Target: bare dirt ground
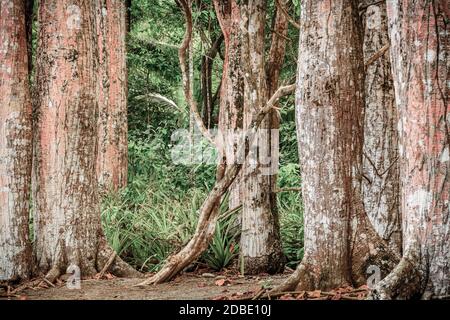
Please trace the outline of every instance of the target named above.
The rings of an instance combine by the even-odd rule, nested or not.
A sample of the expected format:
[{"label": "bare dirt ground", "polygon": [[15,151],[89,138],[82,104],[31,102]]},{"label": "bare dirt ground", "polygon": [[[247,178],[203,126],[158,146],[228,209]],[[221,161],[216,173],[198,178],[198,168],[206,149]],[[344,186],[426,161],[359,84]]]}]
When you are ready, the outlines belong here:
[{"label": "bare dirt ground", "polygon": [[0,299],[43,300],[102,300],[106,299],[125,300],[168,300],[177,299],[181,300],[190,299],[198,300],[207,299],[239,299],[250,298],[263,287],[278,285],[287,277],[288,273],[271,276],[267,275],[253,276],[225,275],[216,273],[192,274],[188,273],[176,278],[172,281],[164,284],[141,287],[133,286],[139,283],[143,279],[115,278],[98,280],[94,279],[81,280],[81,289],[70,289],[61,281],[53,287],[41,280],[39,284],[35,281],[33,285],[14,291],[14,288],[8,292],[7,288],[0,288]]}]

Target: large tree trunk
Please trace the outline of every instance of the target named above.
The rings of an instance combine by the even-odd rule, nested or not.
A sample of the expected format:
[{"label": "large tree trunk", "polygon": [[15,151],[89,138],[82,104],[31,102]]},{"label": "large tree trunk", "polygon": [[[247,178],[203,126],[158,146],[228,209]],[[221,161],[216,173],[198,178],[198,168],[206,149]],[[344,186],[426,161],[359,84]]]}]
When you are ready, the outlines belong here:
[{"label": "large tree trunk", "polygon": [[361,163],[363,104],[363,75],[362,54],[355,16],[357,12],[353,0],[343,0],[331,2],[308,0],[302,2],[299,53],[298,85],[296,99],[296,113],[300,161],[302,170],[304,209],[305,247],[304,264],[309,269],[299,285],[306,288],[328,289],[351,284],[348,240],[350,235],[349,224],[351,214],[357,200],[355,196],[355,176],[359,169]]},{"label": "large tree trunk", "polygon": [[[277,135],[272,135],[272,114],[263,120],[254,143],[250,148],[249,159],[245,162],[241,178],[242,228],[240,244],[241,256],[246,274],[255,274],[263,272],[274,273],[281,271],[284,266],[285,258],[282,250],[274,192],[273,178],[278,167],[278,150]],[[261,0],[257,1],[245,1],[240,5],[241,13],[240,30],[242,34],[242,52],[244,80],[244,130],[248,129],[253,117],[265,104],[268,98],[268,88],[266,80],[265,57],[265,35],[264,31],[266,18],[266,1]]]},{"label": "large tree trunk", "polygon": [[27,36],[25,22],[25,2],[21,0],[7,1],[1,0],[0,5],[0,142],[0,260],[0,280],[12,280],[29,277],[31,269],[31,248],[29,238],[29,199],[31,176],[32,135],[31,130],[31,105],[28,76]]},{"label": "large tree trunk", "polygon": [[97,168],[99,183],[102,190],[116,190],[127,185],[128,155],[127,126],[127,79],[126,56],[126,18],[127,8],[124,0],[102,0],[98,18],[100,20],[98,34],[100,35],[99,39],[101,84],[100,108],[99,133],[99,149],[97,163]]},{"label": "large tree trunk", "polygon": [[360,285],[365,283],[367,267],[372,264],[377,265],[383,274],[389,272],[397,260],[384,242],[377,235],[370,224],[364,210],[360,192],[363,138],[364,72],[361,29],[356,0],[327,1],[305,0],[302,4],[296,103],[296,112],[299,152],[303,181],[305,252],[303,260],[293,275],[274,291],[289,290],[297,286],[301,289],[327,289],[350,285]]},{"label": "large tree trunk", "polygon": [[[233,165],[238,162],[242,163],[242,159],[237,159],[237,150],[242,141],[240,134],[243,127],[244,93],[244,84],[241,65],[242,64],[241,49],[242,40],[239,28],[240,18],[240,10],[235,0],[233,0],[225,4],[221,4],[218,0],[214,2],[215,8],[224,38],[225,51],[220,92],[219,121],[220,147],[228,167]],[[234,181],[229,190],[229,205],[230,209],[238,207],[241,201],[241,189],[239,181],[239,175]]]},{"label": "large tree trunk", "polygon": [[366,67],[365,84],[365,106],[364,129],[363,164],[362,195],[365,210],[377,233],[388,242],[391,247],[400,254],[402,246],[401,239],[401,224],[399,194],[399,171],[398,152],[397,117],[390,61],[387,51],[379,58],[371,63],[371,58],[389,45],[386,6],[385,2],[377,3],[372,6],[373,0],[366,0],[361,2],[365,10],[363,15],[364,31],[364,60],[370,63]]},{"label": "large tree trunk", "polygon": [[[71,264],[79,267],[83,276],[90,276],[101,270],[113,252],[106,243],[101,226],[96,172],[98,103],[97,98],[97,72],[98,62],[97,41],[95,32],[97,1],[73,1],[47,0],[40,2],[38,18],[40,27],[37,58],[36,101],[38,116],[36,131],[36,154],[34,167],[35,194],[33,195],[35,214],[35,250],[38,268],[42,272],[47,272],[48,279],[53,280]],[[113,272],[119,275],[137,275],[117,257],[111,267]]]},{"label": "large tree trunk", "polygon": [[432,298],[447,297],[450,293],[450,209],[449,199],[450,185],[449,179],[450,167],[449,151],[450,147],[450,107],[448,98],[449,86],[449,27],[450,12],[447,0],[435,1],[398,1],[388,0],[389,29],[391,44],[391,56],[397,106],[399,111],[399,148],[402,185],[401,194],[401,205],[403,217],[403,232],[404,252],[402,260],[392,273],[381,282],[374,292],[374,297],[384,299],[413,297]]}]

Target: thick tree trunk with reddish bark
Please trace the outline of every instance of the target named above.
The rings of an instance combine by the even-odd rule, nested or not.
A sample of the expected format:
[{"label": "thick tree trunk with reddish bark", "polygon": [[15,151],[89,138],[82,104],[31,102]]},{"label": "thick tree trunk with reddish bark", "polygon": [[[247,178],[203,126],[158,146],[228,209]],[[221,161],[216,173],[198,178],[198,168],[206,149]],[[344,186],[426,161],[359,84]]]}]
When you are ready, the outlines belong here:
[{"label": "thick tree trunk with reddish bark", "polygon": [[[390,60],[387,49],[382,56],[366,66],[365,85],[365,107],[364,130],[362,196],[365,210],[377,233],[388,242],[391,247],[400,254],[402,246],[401,239],[401,224],[399,194],[399,167],[398,156],[397,113],[395,102]],[[389,45],[386,6],[384,2],[373,4],[373,0],[365,0],[360,3],[365,9],[363,14],[364,40],[363,48],[365,61],[369,61],[378,52]]]},{"label": "thick tree trunk with reddish bark", "polygon": [[396,102],[399,112],[399,150],[402,185],[401,192],[401,207],[403,218],[403,235],[404,251],[402,260],[389,276],[384,279],[375,290],[373,297],[383,299],[408,298],[416,296],[424,298],[438,298],[450,295],[450,177],[450,131],[450,107],[448,98],[450,69],[449,49],[450,43],[448,22],[450,18],[450,12],[447,0],[435,1],[398,1],[388,0],[387,6]]},{"label": "thick tree trunk with reddish bark", "polygon": [[[36,145],[34,169],[35,192],[33,196],[35,213],[35,250],[38,268],[42,272],[47,272],[47,278],[53,280],[70,265],[77,265],[81,270],[82,277],[93,275],[103,267],[113,253],[106,243],[101,227],[99,199],[97,189],[96,163],[98,122],[97,79],[98,57],[96,31],[96,10],[99,3],[95,1],[73,1],[48,0],[40,2],[38,18],[40,27],[37,53],[36,104],[38,115],[36,131]],[[111,271],[120,275],[137,275],[117,257],[111,267]]]},{"label": "thick tree trunk with reddish bark", "polygon": [[[242,223],[240,247],[245,273],[250,274],[255,274],[263,272],[274,273],[281,271],[284,266],[285,258],[282,250],[277,212],[274,192],[274,183],[278,166],[278,134],[272,134],[273,114],[265,118],[261,125],[254,143],[250,148],[249,159],[245,162],[240,182],[242,210]],[[258,1],[243,1],[240,5],[241,18],[240,23],[240,29],[242,36],[242,63],[244,78],[244,113],[243,120],[244,130],[248,129],[253,117],[265,104],[269,95],[265,64],[265,42],[266,0]],[[275,88],[270,88],[272,92]]]},{"label": "thick tree trunk with reddish bark", "polygon": [[296,113],[300,160],[302,171],[304,209],[305,254],[302,262],[292,276],[282,285],[274,290],[288,290],[297,287],[301,289],[329,289],[349,285],[360,285],[366,282],[368,266],[372,264],[380,267],[380,271],[385,274],[391,270],[397,258],[377,235],[370,224],[364,210],[360,192],[363,138],[364,71],[361,27],[356,0],[327,1],[305,0],[302,4],[296,103]]},{"label": "thick tree trunk with reddish bark", "polygon": [[326,289],[340,287],[351,283],[348,240],[350,236],[349,223],[355,201],[355,180],[361,162],[363,107],[363,72],[361,44],[356,21],[354,0],[329,1],[302,1],[299,58],[298,85],[296,97],[296,116],[298,128],[299,155],[302,170],[305,236],[305,252],[303,263],[307,269],[300,285],[308,289]]},{"label": "thick tree trunk with reddish bark", "polygon": [[29,239],[29,193],[31,178],[32,135],[31,128],[31,105],[28,76],[27,36],[25,22],[25,2],[21,0],[7,1],[1,0],[0,5],[0,280],[11,280],[27,278],[30,274],[31,268],[31,247]]},{"label": "thick tree trunk with reddish bark", "polygon": [[97,168],[99,184],[102,191],[117,190],[127,185],[128,156],[127,125],[127,80],[126,57],[126,23],[127,8],[124,0],[100,0],[101,6],[98,10],[98,38],[100,65],[99,71],[101,76],[99,99],[99,112],[98,151]]}]

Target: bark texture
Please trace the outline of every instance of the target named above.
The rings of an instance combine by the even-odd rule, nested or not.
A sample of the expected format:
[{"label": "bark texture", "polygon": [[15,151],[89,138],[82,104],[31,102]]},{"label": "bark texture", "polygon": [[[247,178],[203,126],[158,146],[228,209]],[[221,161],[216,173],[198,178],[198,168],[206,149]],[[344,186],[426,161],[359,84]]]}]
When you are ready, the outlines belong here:
[{"label": "bark texture", "polygon": [[403,232],[404,254],[402,260],[392,273],[381,282],[374,292],[374,297],[384,299],[403,299],[417,296],[425,299],[444,297],[450,295],[450,211],[449,200],[450,184],[449,180],[450,162],[449,152],[450,144],[450,107],[448,98],[449,86],[449,25],[450,11],[447,1],[398,1],[388,0],[387,5],[396,102],[399,112],[399,150],[402,185],[401,194],[401,206],[403,218]]},{"label": "bark texture", "polygon": [[360,40],[357,30],[354,1],[345,0],[330,2],[329,1],[302,1],[299,58],[298,85],[296,97],[296,106],[300,162],[302,167],[305,235],[305,250],[304,263],[308,268],[308,280],[300,283],[304,287],[324,289],[340,287],[351,283],[350,273],[348,240],[350,235],[349,222],[355,202],[355,175],[359,169],[362,140],[363,100],[363,79],[362,52],[358,44]]},{"label": "bark texture", "polygon": [[[239,25],[240,21],[240,9],[235,0],[224,3],[217,1],[214,2],[215,8],[224,38],[225,51],[220,92],[219,118],[220,150],[223,154],[227,165],[231,166],[237,162],[242,163],[242,159],[237,159],[237,151],[239,146],[242,142],[241,136],[243,125],[244,99],[244,82],[242,72],[242,54],[241,50],[242,42],[242,38]],[[241,186],[239,180],[239,175],[230,187],[229,192],[229,208],[237,208],[241,202]]]},{"label": "bark texture", "polygon": [[[98,60],[96,29],[96,11],[100,2],[94,1],[76,1],[46,0],[40,2],[38,18],[40,27],[37,53],[36,104],[38,114],[34,170],[35,192],[33,196],[35,213],[35,254],[40,272],[47,273],[47,279],[53,280],[70,265],[77,265],[81,270],[82,276],[91,276],[101,269],[113,252],[106,243],[101,227],[96,170],[98,118],[97,84]],[[117,257],[111,267],[112,271],[119,275],[137,275]]]},{"label": "bark texture", "polygon": [[29,238],[29,203],[30,197],[32,140],[31,125],[31,105],[28,75],[27,33],[25,23],[25,2],[20,0],[8,1],[1,0],[0,5],[0,280],[13,280],[26,278],[30,275],[31,267],[31,248]]},{"label": "bark texture", "polygon": [[292,277],[274,291],[294,289],[297,285],[300,289],[320,289],[324,290],[349,285],[360,285],[366,282],[366,269],[373,264],[378,265],[385,276],[398,260],[385,243],[374,231],[365,213],[361,196],[361,176],[363,140],[364,72],[361,26],[358,14],[357,1],[348,0],[334,1],[320,1],[306,0],[302,2],[300,27],[299,56],[296,101],[296,115],[300,162],[302,167],[304,210],[305,254],[303,260]]},{"label": "bark texture", "polygon": [[[282,250],[276,204],[276,198],[274,194],[274,183],[278,166],[278,133],[273,130],[274,111],[262,121],[254,143],[250,146],[249,159],[244,164],[241,180],[242,223],[240,247],[245,273],[250,274],[257,274],[262,272],[275,273],[283,270],[285,258]],[[265,104],[269,96],[265,62],[265,34],[266,10],[267,4],[265,0],[257,1],[243,1],[240,5],[241,12],[240,31],[242,35],[242,51],[244,82],[244,113],[243,120],[244,130],[249,129],[252,119]]]},{"label": "bark texture", "polygon": [[[362,196],[364,203],[364,208],[377,233],[399,254],[401,253],[401,225],[399,191],[399,178],[398,143],[397,125],[398,119],[395,101],[392,75],[389,55],[387,50],[382,56],[366,66],[365,83],[365,107],[364,130]],[[363,14],[364,40],[363,48],[364,52],[364,61],[368,61],[389,43],[387,19],[385,2],[372,4],[372,0],[365,0],[360,3],[365,9]]]},{"label": "bark texture", "polygon": [[204,125],[209,129],[214,127],[214,106],[219,94],[221,85],[220,83],[215,94],[213,91],[212,78],[213,66],[214,60],[218,53],[223,40],[223,36],[219,35],[213,42],[211,46],[206,53],[202,56],[201,65],[201,82],[202,102],[203,106],[202,111],[202,116]]},{"label": "bark texture", "polygon": [[126,55],[127,9],[126,0],[100,0],[97,17],[98,31],[98,41],[100,65],[99,72],[101,76],[99,97],[99,108],[98,151],[97,168],[99,184],[103,191],[116,190],[126,186],[127,182],[128,160],[127,121],[127,78]]},{"label": "bark texture", "polygon": [[32,32],[33,24],[35,19],[34,10],[34,0],[25,0],[25,18],[26,36],[27,40],[28,62],[28,73],[29,77],[31,76],[33,63],[32,62]]}]

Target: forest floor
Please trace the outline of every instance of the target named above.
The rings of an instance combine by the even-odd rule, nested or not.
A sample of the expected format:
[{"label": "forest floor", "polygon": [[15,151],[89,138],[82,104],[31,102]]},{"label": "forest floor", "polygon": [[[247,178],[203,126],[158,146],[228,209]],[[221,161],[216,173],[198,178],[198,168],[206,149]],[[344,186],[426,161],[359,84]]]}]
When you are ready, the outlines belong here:
[{"label": "forest floor", "polygon": [[[157,285],[137,286],[144,278],[118,278],[106,273],[101,279],[95,278],[81,280],[80,289],[72,289],[68,287],[65,280],[69,275],[65,275],[54,284],[40,278],[14,286],[0,286],[0,299],[15,300],[249,300],[253,298],[268,298],[266,294],[268,289],[275,287],[289,277],[293,270],[286,271],[282,274],[273,275],[263,274],[256,276],[242,276],[235,271],[211,272],[208,268],[194,272],[185,273],[166,283]],[[362,300],[366,298],[370,289],[366,286],[354,288],[348,286],[328,291],[321,290],[284,292],[271,297],[272,299],[291,300]]]},{"label": "forest floor", "polygon": [[143,280],[136,278],[116,278],[107,274],[107,279],[89,279],[81,280],[81,289],[69,289],[63,280],[52,286],[44,281],[32,281],[30,285],[24,284],[7,292],[5,288],[0,288],[0,299],[39,300],[101,300],[105,299],[126,300],[170,300],[175,299],[179,300],[190,299],[196,300],[209,299],[229,299],[234,300],[249,299],[264,287],[271,287],[279,284],[288,277],[289,273],[275,275],[243,276],[235,274],[230,274],[203,272],[205,273],[186,273],[167,283],[140,287],[134,286]]}]

